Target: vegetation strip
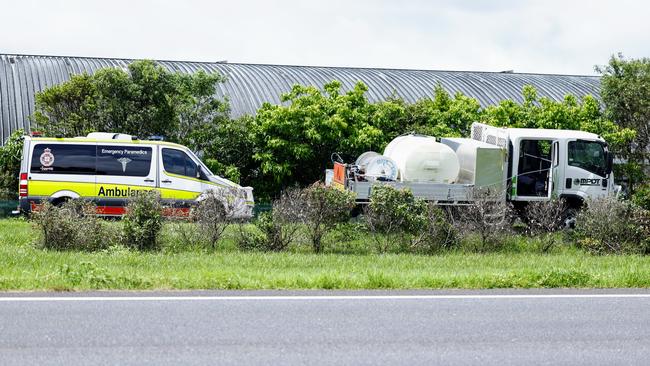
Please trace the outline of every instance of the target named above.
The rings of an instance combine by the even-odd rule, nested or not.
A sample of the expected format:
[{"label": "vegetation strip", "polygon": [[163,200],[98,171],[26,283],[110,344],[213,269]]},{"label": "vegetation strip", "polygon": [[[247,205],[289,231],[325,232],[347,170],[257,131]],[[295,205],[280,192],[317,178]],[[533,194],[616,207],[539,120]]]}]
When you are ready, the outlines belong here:
[{"label": "vegetation strip", "polygon": [[164,248],[160,251],[141,251],[119,247],[93,252],[44,250],[33,244],[37,233],[30,223],[22,220],[2,220],[0,224],[0,290],[40,290],[73,291],[98,289],[117,290],[193,289],[363,289],[488,288],[549,288],[562,287],[585,288],[650,288],[650,257],[634,255],[592,255],[568,245],[558,246],[549,253],[541,255],[530,238],[513,237],[506,240],[499,253],[472,253],[460,249],[433,255],[360,253],[356,254],[342,254],[331,252],[317,254],[306,252],[304,247],[296,247],[287,252],[239,252],[230,237],[226,238],[218,250],[202,250],[166,251],[174,248]]}]

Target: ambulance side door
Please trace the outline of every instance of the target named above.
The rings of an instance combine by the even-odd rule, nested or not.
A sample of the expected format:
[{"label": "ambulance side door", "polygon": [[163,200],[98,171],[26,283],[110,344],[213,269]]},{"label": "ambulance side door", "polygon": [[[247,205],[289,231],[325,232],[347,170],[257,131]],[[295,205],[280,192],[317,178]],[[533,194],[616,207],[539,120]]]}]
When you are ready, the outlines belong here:
[{"label": "ambulance side door", "polygon": [[156,167],[158,151],[156,145],[108,143],[100,142],[97,145],[96,180],[95,189],[98,206],[117,207],[124,206],[130,198],[136,195],[138,191],[156,189],[157,171]]},{"label": "ambulance side door", "polygon": [[160,189],[161,195],[164,200],[173,201],[179,205],[187,204],[196,200],[203,190],[203,185],[200,179],[198,179],[198,165],[183,150],[172,147],[161,146],[159,162],[160,170]]}]

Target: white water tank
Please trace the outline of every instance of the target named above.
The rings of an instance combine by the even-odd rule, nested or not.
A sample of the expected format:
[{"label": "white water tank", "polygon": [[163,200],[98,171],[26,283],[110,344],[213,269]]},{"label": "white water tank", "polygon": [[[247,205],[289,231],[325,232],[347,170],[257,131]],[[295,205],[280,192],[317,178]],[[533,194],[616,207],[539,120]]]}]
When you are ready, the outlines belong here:
[{"label": "white water tank", "polygon": [[454,151],[449,147],[436,141],[434,137],[419,135],[404,135],[396,138],[389,143],[385,149],[384,155],[394,160],[397,165],[399,172],[399,180],[406,182],[425,182],[452,183],[456,181],[459,171],[459,161]]}]

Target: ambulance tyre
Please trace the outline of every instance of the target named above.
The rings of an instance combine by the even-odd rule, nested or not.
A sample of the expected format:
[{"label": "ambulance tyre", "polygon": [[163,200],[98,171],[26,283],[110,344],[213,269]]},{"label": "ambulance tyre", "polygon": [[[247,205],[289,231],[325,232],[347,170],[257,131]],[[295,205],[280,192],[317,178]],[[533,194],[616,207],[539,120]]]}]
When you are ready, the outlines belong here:
[{"label": "ambulance tyre", "polygon": [[63,197],[58,197],[52,200],[51,203],[53,206],[57,207],[61,207],[63,204],[73,198],[69,197],[65,197],[65,196]]}]

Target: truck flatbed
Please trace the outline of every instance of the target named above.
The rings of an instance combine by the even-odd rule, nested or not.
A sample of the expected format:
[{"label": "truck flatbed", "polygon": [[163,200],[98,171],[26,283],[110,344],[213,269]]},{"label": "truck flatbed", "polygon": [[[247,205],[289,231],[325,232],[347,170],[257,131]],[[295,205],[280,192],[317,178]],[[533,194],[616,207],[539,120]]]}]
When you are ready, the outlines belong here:
[{"label": "truck flatbed", "polygon": [[426,183],[385,181],[375,181],[373,182],[348,180],[346,189],[355,193],[357,202],[361,203],[368,200],[373,187],[380,185],[388,185],[400,189],[409,188],[415,197],[439,204],[459,205],[464,203],[468,203],[472,201],[472,192],[475,185],[467,184]]}]

